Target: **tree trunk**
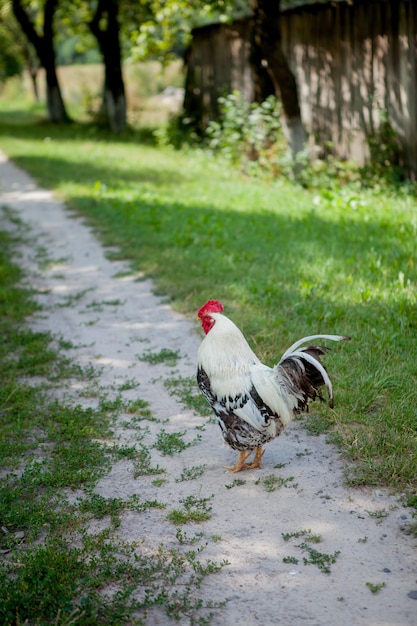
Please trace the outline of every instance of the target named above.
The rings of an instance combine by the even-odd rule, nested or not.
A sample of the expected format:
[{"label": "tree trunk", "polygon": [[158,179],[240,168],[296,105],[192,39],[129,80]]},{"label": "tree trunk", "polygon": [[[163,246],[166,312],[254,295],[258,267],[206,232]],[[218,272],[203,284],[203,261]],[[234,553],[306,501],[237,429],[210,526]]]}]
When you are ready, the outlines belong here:
[{"label": "tree trunk", "polygon": [[252,42],[249,60],[251,65],[253,78],[254,98],[255,102],[260,103],[264,102],[268,97],[272,95],[276,96],[276,89],[267,70],[267,65],[263,58],[263,54],[258,45],[255,45],[254,36],[255,30],[252,25]]},{"label": "tree trunk", "polygon": [[13,0],[12,4],[15,17],[27,38],[33,46],[39,59],[41,65],[46,71],[47,108],[49,121],[56,123],[68,122],[70,119],[66,111],[59,84],[56,72],[56,65],[54,45],[53,18],[59,0],[45,0],[44,9],[44,16],[43,35],[38,35],[33,24],[21,3],[21,0]]},{"label": "tree trunk", "polygon": [[[90,29],[98,42],[105,66],[105,76],[103,102],[108,124],[113,133],[121,133],[127,126],[127,106],[122,71],[121,49],[119,36],[118,7],[118,0],[98,0],[96,11],[92,20],[89,24]],[[105,27],[101,26],[104,16],[106,19]]]},{"label": "tree trunk", "polygon": [[40,99],[39,97],[38,80],[37,82],[38,74],[38,67],[35,65],[30,65],[29,63],[28,68],[29,66],[29,72],[31,80],[34,98],[36,103],[39,103]]},{"label": "tree trunk", "polygon": [[291,150],[294,157],[303,150],[306,139],[305,131],[302,123],[296,81],[281,47],[280,14],[280,0],[255,0],[253,4],[254,12],[254,31],[253,35],[254,51],[254,56],[258,61],[262,71],[266,70],[271,80],[275,90],[275,95],[281,100],[284,117],[284,131]]}]

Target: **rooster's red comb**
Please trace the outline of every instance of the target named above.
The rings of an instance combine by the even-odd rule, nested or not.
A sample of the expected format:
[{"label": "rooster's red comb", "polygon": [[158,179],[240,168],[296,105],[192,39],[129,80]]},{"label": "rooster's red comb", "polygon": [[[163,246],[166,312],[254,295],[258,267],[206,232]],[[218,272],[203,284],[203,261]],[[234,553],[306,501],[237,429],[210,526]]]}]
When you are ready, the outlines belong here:
[{"label": "rooster's red comb", "polygon": [[225,310],[223,304],[216,300],[212,299],[213,300],[209,300],[199,309],[198,314],[198,318],[202,318],[204,314],[211,313],[221,313]]}]

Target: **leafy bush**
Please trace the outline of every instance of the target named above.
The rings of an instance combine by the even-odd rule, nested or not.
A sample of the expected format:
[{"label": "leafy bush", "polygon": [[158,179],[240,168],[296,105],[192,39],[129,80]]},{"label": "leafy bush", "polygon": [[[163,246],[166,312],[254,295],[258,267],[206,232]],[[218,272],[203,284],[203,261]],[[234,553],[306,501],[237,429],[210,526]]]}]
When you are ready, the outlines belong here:
[{"label": "leafy bush", "polygon": [[231,95],[219,98],[218,102],[220,107],[220,121],[210,121],[206,132],[211,150],[222,154],[236,165],[240,166],[245,172],[251,173],[257,169],[275,174],[287,171],[290,164],[287,154],[287,147],[282,128],[280,116],[280,106],[275,97],[270,95],[263,103],[247,103],[240,92],[234,91]]},{"label": "leafy bush", "polygon": [[325,158],[314,158],[307,149],[304,152],[297,155],[297,161],[300,166],[297,171],[297,182],[307,189],[312,189],[317,190],[321,193],[328,194],[330,190],[336,190],[348,184],[351,190],[361,185],[361,175],[359,166],[353,162],[342,161],[330,153]]},{"label": "leafy bush", "polygon": [[401,163],[401,149],[396,133],[389,120],[387,111],[379,110],[379,122],[378,127],[371,132],[368,137],[368,144],[370,156],[369,161],[361,170],[362,178],[365,185],[374,186],[382,181],[392,185],[397,185],[404,181],[404,173]]},{"label": "leafy bush", "polygon": [[20,75],[23,69],[23,61],[21,55],[17,49],[16,51],[16,46],[11,35],[7,30],[4,29],[0,31],[0,81],[4,81],[9,77]]},{"label": "leafy bush", "polygon": [[229,95],[219,98],[220,120],[210,122],[206,132],[209,148],[225,157],[234,165],[240,167],[246,175],[281,176],[295,180],[304,187],[312,189],[338,189],[348,184],[357,188],[370,187],[375,188],[396,187],[404,182],[404,173],[401,163],[401,151],[397,136],[389,121],[387,112],[379,111],[380,121],[377,129],[372,132],[368,138],[370,157],[368,163],[362,167],[352,162],[342,161],[332,154],[332,142],[325,145],[326,154],[325,158],[320,158],[308,147],[297,155],[295,163],[288,148],[281,122],[281,108],[275,97],[271,96],[261,103],[247,103],[240,92],[236,91]]}]

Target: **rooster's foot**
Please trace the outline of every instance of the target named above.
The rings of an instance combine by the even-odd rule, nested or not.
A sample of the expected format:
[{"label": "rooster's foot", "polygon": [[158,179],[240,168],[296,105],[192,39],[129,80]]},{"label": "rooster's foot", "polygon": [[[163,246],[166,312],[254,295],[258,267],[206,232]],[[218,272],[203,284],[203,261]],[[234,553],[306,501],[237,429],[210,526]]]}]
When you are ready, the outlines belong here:
[{"label": "rooster's foot", "polygon": [[224,466],[225,468],[230,470],[234,473],[236,473],[242,470],[247,468],[247,463],[246,465],[245,460],[250,456],[251,452],[251,451],[248,452],[244,451],[240,451],[238,454],[238,458],[234,466]]},{"label": "rooster's foot", "polygon": [[238,454],[238,458],[234,466],[225,466],[225,468],[231,470],[234,474],[244,469],[253,469],[262,467],[262,459],[264,451],[261,446],[256,449],[255,455],[253,461],[246,463],[246,459],[250,456],[252,451],[240,451]]},{"label": "rooster's foot", "polygon": [[261,447],[257,447],[253,461],[249,463],[245,463],[246,470],[247,469],[263,468],[262,467],[262,459],[264,452],[264,451]]}]

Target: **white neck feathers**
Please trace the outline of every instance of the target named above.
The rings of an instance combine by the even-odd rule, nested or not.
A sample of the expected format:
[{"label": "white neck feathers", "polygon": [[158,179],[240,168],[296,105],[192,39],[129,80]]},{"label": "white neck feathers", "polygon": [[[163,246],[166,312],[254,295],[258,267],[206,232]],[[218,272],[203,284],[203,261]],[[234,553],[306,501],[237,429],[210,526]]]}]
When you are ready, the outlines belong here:
[{"label": "white neck feathers", "polygon": [[236,325],[227,317],[219,313],[212,313],[212,318],[216,321],[203,340],[198,351],[197,359],[198,365],[202,367],[209,376],[215,375],[225,375],[236,374],[238,369],[242,374],[255,363],[259,363],[259,360],[251,349],[242,333]]}]

